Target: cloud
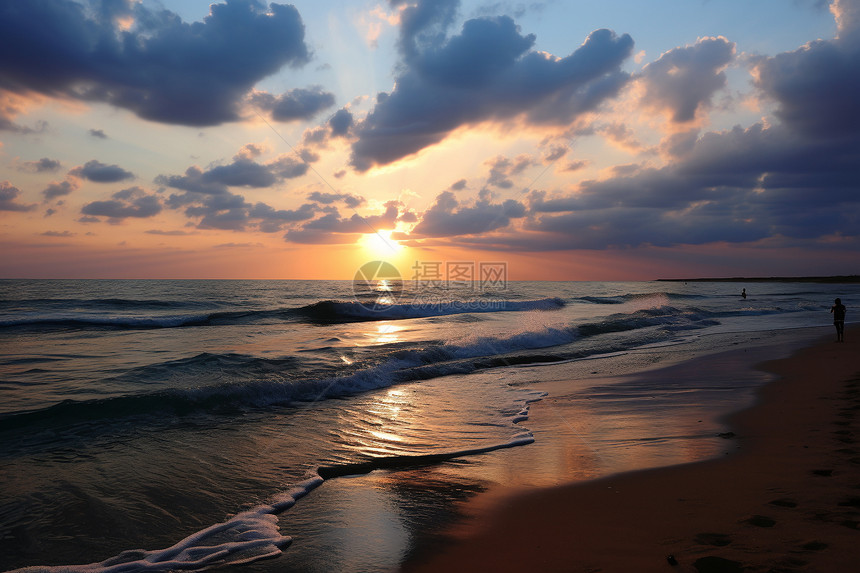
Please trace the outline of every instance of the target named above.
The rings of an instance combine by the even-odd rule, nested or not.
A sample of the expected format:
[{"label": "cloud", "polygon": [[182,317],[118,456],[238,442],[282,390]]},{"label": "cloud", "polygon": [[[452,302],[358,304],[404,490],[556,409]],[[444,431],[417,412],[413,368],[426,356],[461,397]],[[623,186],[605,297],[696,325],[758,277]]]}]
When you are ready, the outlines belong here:
[{"label": "cloud", "polygon": [[108,165],[95,160],[91,160],[84,165],[76,167],[69,172],[70,175],[88,180],[93,182],[104,183],[114,183],[135,178],[134,174],[116,165]]},{"label": "cloud", "polygon": [[320,85],[309,88],[297,88],[289,91],[279,96],[274,96],[265,92],[255,92],[250,99],[252,105],[270,113],[273,120],[285,122],[311,119],[320,112],[334,105],[336,100],[334,94],[324,91]]},{"label": "cloud", "polygon": [[261,231],[266,232],[277,232],[283,229],[285,225],[304,221],[312,218],[317,213],[317,207],[312,204],[304,204],[295,210],[275,209],[263,203],[257,203],[250,209],[248,213],[251,218],[259,220],[258,224]]},{"label": "cloud", "polygon": [[790,241],[823,242],[827,237],[860,238],[860,197],[856,193],[860,180],[856,167],[860,162],[860,137],[847,147],[843,136],[827,141],[809,141],[783,126],[756,125],[703,135],[684,158],[662,168],[641,168],[600,181],[584,181],[572,194],[557,194],[549,198],[544,192],[533,192],[528,195],[529,212],[524,224],[525,233],[507,234],[501,242],[498,237],[486,240],[514,249],[535,250],[599,249],[624,247],[694,245],[718,242],[747,243],[777,237]]},{"label": "cloud", "polygon": [[489,121],[506,122],[521,118],[539,125],[568,125],[578,116],[592,110],[619,91],[630,77],[619,68],[632,51],[633,41],[628,35],[618,36],[608,30],[596,30],[570,56],[558,58],[532,50],[534,35],[522,35],[513,20],[506,16],[467,20],[458,35],[447,37],[445,32],[451,23],[457,3],[425,0],[404,10],[399,45],[403,62],[393,92],[379,94],[374,108],[353,130],[357,138],[352,147],[352,165],[359,171],[394,162],[442,141],[457,128]]},{"label": "cloud", "polygon": [[662,55],[658,60],[645,66],[639,79],[643,83],[645,91],[641,101],[648,107],[661,111],[666,110],[674,123],[684,123],[694,120],[698,111],[710,105],[712,96],[726,85],[726,77],[723,71],[735,56],[735,44],[722,37],[699,39],[695,45],[676,48]]},{"label": "cloud", "polygon": [[47,158],[42,158],[36,161],[30,161],[21,163],[16,166],[19,171],[34,173],[46,173],[59,171],[62,167],[62,163],[58,160]]},{"label": "cloud", "polygon": [[254,158],[258,157],[265,151],[260,145],[248,144],[235,155],[230,163],[211,167],[205,171],[196,165],[187,168],[184,175],[158,175],[155,179],[155,184],[190,192],[211,195],[228,193],[228,187],[268,188],[285,179],[301,177],[309,171],[309,163],[319,159],[318,155],[306,149],[299,149],[297,153],[282,154],[266,164],[257,163]]},{"label": "cloud", "polygon": [[164,236],[187,236],[195,233],[181,230],[166,230],[151,229],[144,232],[147,234],[157,235]]},{"label": "cloud", "polygon": [[[11,93],[3,91],[2,86],[0,82],[0,131],[9,131],[13,133],[28,134],[41,133],[47,130],[48,126],[47,122],[43,121],[38,121],[35,128],[25,126],[15,123],[14,118],[18,115],[25,112],[27,108],[31,106],[41,98],[27,98]],[[0,77],[2,77],[2,65],[0,65]],[[0,54],[0,61],[1,61],[4,54]],[[4,6],[0,4],[0,11]]]},{"label": "cloud", "polygon": [[22,191],[13,185],[8,181],[2,181],[0,184],[0,211],[4,211],[23,212],[32,210],[36,208],[35,204],[26,205],[17,202]]},{"label": "cloud", "polygon": [[229,0],[211,5],[209,14],[202,22],[186,23],[167,9],[151,9],[142,2],[92,3],[86,6],[70,0],[41,0],[37,2],[0,2],[0,89],[17,93],[35,92],[47,96],[108,103],[152,121],[193,126],[211,126],[240,119],[239,109],[252,86],[287,65],[300,66],[309,61],[309,52],[304,40],[304,26],[298,11],[291,5],[271,4],[268,9],[257,0]]},{"label": "cloud", "polygon": [[479,199],[471,205],[462,205],[452,191],[444,191],[437,196],[433,205],[419,216],[420,220],[408,235],[400,234],[394,238],[407,238],[411,239],[435,237],[451,237],[486,233],[507,227],[513,219],[523,218],[526,214],[526,208],[521,202],[510,199],[500,203],[493,203],[487,199]]},{"label": "cloud", "polygon": [[243,243],[238,243],[233,242],[229,243],[224,243],[215,245],[214,248],[222,248],[226,249],[239,248],[257,248],[265,246],[261,243],[253,243],[249,242]]},{"label": "cloud", "polygon": [[81,210],[82,214],[91,217],[107,217],[111,223],[118,223],[127,218],[147,218],[159,214],[163,208],[161,200],[157,195],[150,194],[140,187],[132,187],[112,194],[112,200],[100,201],[95,201],[84,205]]},{"label": "cloud", "polygon": [[510,178],[521,173],[526,169],[536,164],[535,160],[530,156],[526,154],[521,154],[513,160],[503,156],[499,156],[484,163],[490,167],[490,174],[486,183],[499,188],[508,189],[514,186],[513,182]]},{"label": "cloud", "polygon": [[241,231],[245,229],[250,219],[248,212],[252,205],[245,201],[244,197],[227,192],[215,195],[203,196],[192,194],[186,194],[182,196],[171,196],[168,203],[172,207],[185,206],[185,215],[191,218],[200,218],[196,226],[200,229],[215,229]]},{"label": "cloud", "polygon": [[108,139],[108,137],[105,132],[101,129],[90,129],[89,131],[89,135],[95,138],[100,139]]},{"label": "cloud", "polygon": [[356,242],[363,234],[373,233],[383,229],[394,229],[399,217],[402,205],[397,201],[390,201],[384,204],[385,210],[382,214],[362,216],[356,213],[347,218],[342,218],[337,210],[333,208],[323,216],[308,222],[300,227],[289,230],[284,237],[286,241],[305,244],[347,244]]},{"label": "cloud", "polygon": [[66,230],[61,232],[57,231],[48,231],[41,233],[41,236],[53,237],[68,238],[76,236],[76,233],[72,232]]},{"label": "cloud", "polygon": [[348,207],[353,209],[365,203],[366,201],[364,197],[354,195],[347,193],[329,193],[313,192],[308,195],[308,200],[327,205],[342,201]]},{"label": "cloud", "polygon": [[309,169],[309,163],[319,159],[319,155],[301,153],[298,158],[293,153],[281,155],[266,166],[277,178],[284,179],[291,179],[300,177],[306,174]]},{"label": "cloud", "polygon": [[832,40],[812,42],[794,51],[756,60],[754,70],[757,87],[779,104],[776,114],[786,125],[800,133],[811,137],[854,136],[860,131],[860,109],[857,104],[860,99],[860,76],[857,72],[860,62],[860,9],[855,1],[838,0],[831,5],[837,17],[838,37]]},{"label": "cloud", "polygon": [[225,191],[215,194],[191,192],[169,196],[167,206],[172,209],[182,210],[187,217],[197,220],[196,225],[198,229],[214,229],[238,231],[259,231],[268,233],[277,232],[293,224],[313,218],[318,210],[318,206],[312,203],[307,203],[294,210],[276,209],[262,202],[250,203],[244,197]]},{"label": "cloud", "polygon": [[331,136],[344,136],[348,134],[349,130],[354,125],[354,118],[351,112],[346,109],[340,109],[332,116],[328,123],[331,130]]},{"label": "cloud", "polygon": [[80,185],[76,179],[72,178],[61,181],[50,182],[47,188],[42,191],[42,193],[47,201],[50,201],[62,196],[68,195],[79,188]]},{"label": "cloud", "polygon": [[210,184],[218,186],[229,186],[259,188],[272,186],[278,179],[271,169],[265,166],[249,160],[237,159],[230,164],[214,167],[201,174],[201,179],[204,184]]}]

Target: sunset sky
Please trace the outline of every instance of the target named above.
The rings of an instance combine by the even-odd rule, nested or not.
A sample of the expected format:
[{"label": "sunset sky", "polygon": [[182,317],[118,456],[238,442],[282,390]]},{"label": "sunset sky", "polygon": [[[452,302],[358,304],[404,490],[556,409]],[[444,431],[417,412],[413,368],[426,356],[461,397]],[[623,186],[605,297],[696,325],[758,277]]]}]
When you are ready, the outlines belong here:
[{"label": "sunset sky", "polygon": [[510,280],[641,280],[670,277],[858,274],[860,264],[860,0],[600,0],[495,1],[445,0],[296,1],[293,5],[253,1],[28,0],[0,2],[0,278],[351,278],[364,261],[388,259],[406,276],[417,261],[506,261]]}]

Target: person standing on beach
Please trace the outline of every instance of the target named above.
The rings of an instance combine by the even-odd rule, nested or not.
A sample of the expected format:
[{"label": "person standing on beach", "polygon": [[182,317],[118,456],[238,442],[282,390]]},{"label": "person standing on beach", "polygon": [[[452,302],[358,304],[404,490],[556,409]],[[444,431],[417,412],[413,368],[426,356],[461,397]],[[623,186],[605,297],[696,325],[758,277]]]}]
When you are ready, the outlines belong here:
[{"label": "person standing on beach", "polygon": [[841,302],[840,298],[835,298],[835,304],[831,307],[830,312],[834,314],[834,323],[837,333],[837,342],[844,342],[844,327],[846,308]]}]

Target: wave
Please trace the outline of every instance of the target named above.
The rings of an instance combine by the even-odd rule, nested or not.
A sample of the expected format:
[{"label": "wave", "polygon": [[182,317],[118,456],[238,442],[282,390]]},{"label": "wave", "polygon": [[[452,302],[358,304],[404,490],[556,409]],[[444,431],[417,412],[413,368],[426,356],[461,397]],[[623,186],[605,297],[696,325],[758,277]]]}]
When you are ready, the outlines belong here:
[{"label": "wave", "polygon": [[685,300],[704,299],[709,297],[705,295],[667,292],[658,292],[654,293],[631,293],[619,295],[607,296],[588,296],[576,297],[576,301],[594,304],[599,304],[616,305],[628,303],[634,301],[646,301],[650,299],[659,300],[676,300],[681,301]]},{"label": "wave", "polygon": [[556,310],[565,306],[565,302],[559,298],[546,298],[536,300],[518,301],[485,299],[444,301],[403,304],[377,305],[355,301],[335,301],[331,300],[321,301],[301,308],[296,311],[312,319],[324,322],[343,322],[424,318],[456,314],[473,313],[540,311]]},{"label": "wave", "polygon": [[383,305],[376,308],[356,301],[349,302],[326,300],[295,308],[287,308],[256,310],[219,311],[169,314],[145,314],[141,315],[70,312],[29,313],[0,317],[0,328],[43,327],[77,329],[96,328],[143,329],[174,328],[196,326],[286,322],[299,320],[325,324],[348,322],[421,318],[468,313],[488,313],[495,312],[557,310],[566,304],[558,297],[537,300],[525,301],[493,300],[449,301],[436,303]]},{"label": "wave", "polygon": [[66,314],[45,314],[0,319],[0,327],[22,327],[39,326],[61,328],[118,328],[141,329],[166,328],[203,325],[209,322],[213,315],[209,314],[148,316],[108,316],[65,313]]},{"label": "wave", "polygon": [[693,309],[681,310],[672,306],[638,310],[634,313],[613,315],[600,322],[586,323],[577,326],[578,333],[584,337],[642,329],[652,327],[660,327],[670,332],[702,328],[719,324],[717,318],[718,314],[700,309]]},{"label": "wave", "polygon": [[208,302],[153,299],[96,298],[85,299],[75,298],[35,298],[30,299],[4,300],[0,302],[0,308],[25,306],[30,307],[86,308],[95,309],[148,309],[153,308],[157,309],[172,308],[192,308],[204,306],[212,306],[212,301]]},{"label": "wave", "polygon": [[[171,571],[200,571],[217,567],[241,565],[280,556],[292,542],[292,538],[281,533],[278,524],[278,515],[291,508],[299,501],[328,480],[345,476],[363,474],[382,469],[395,470],[431,465],[459,458],[527,445],[534,442],[534,435],[526,429],[505,442],[423,454],[376,457],[363,461],[319,466],[309,471],[306,478],[269,501],[237,514],[223,522],[201,529],[167,548],[158,550],[128,550],[101,562],[79,565],[46,566],[24,567],[6,573],[141,573]],[[545,394],[541,392],[524,401],[521,410],[510,419],[515,425],[528,419],[529,404],[544,398]]]},{"label": "wave", "polygon": [[[518,357],[508,360],[500,356],[513,352],[551,347],[573,342],[576,338],[575,329],[545,329],[535,332],[525,332],[509,337],[481,337],[454,344],[433,344],[408,348],[395,347],[369,361],[358,363],[353,371],[337,373],[333,368],[301,372],[302,363],[296,358],[270,359],[238,354],[223,355],[204,353],[184,359],[134,369],[120,376],[135,381],[176,377],[197,380],[217,379],[231,381],[189,388],[174,388],[89,400],[66,400],[38,410],[8,414],[0,418],[0,432],[48,428],[76,435],[78,426],[86,432],[110,430],[114,422],[135,420],[144,424],[160,423],[167,417],[201,414],[233,415],[244,410],[291,404],[295,402],[316,401],[353,395],[406,382],[424,380],[452,374],[464,374],[495,366],[559,360],[557,356]],[[28,442],[39,438],[28,435],[20,439]],[[497,357],[490,361],[484,359],[489,356]]]},{"label": "wave", "polygon": [[298,357],[273,359],[233,353],[223,354],[204,353],[184,359],[141,367],[122,374],[117,380],[122,383],[155,380],[207,380],[208,384],[194,387],[170,388],[92,400],[67,400],[39,410],[9,414],[0,419],[0,431],[36,427],[67,428],[82,424],[91,427],[99,423],[106,426],[118,419],[135,419],[145,423],[157,423],[165,416],[185,416],[199,413],[232,415],[243,410],[288,405],[295,402],[316,401],[353,395],[402,383],[455,374],[464,374],[495,367],[544,363],[627,349],[640,343],[653,342],[650,335],[625,342],[616,340],[580,346],[576,342],[598,335],[658,327],[659,331],[670,333],[718,324],[713,314],[703,311],[681,311],[671,306],[611,316],[602,321],[562,327],[547,327],[506,336],[467,337],[448,343],[407,343],[381,347],[374,353],[350,366],[310,363]]},{"label": "wave", "polygon": [[[547,363],[619,351],[662,340],[684,331],[700,329],[719,324],[722,318],[752,312],[759,314],[783,312],[778,310],[744,310],[714,312],[701,309],[665,306],[611,315],[602,320],[561,327],[544,327],[507,336],[468,337],[445,343],[425,341],[381,346],[347,366],[340,363],[308,360],[299,356],[273,359],[235,353],[221,354],[202,353],[191,357],[132,369],[116,378],[118,383],[132,385],[153,380],[172,380],[177,384],[195,383],[195,387],[177,387],[91,400],[67,400],[39,410],[7,414],[0,418],[0,431],[45,426],[64,428],[81,424],[109,423],[118,419],[158,420],[165,416],[185,416],[197,413],[231,415],[243,410],[288,405],[295,402],[323,400],[357,394],[402,383],[455,374],[466,374],[493,367]],[[602,335],[626,332],[635,333],[624,338],[598,338]],[[535,301],[527,301],[522,307],[535,308]]]}]

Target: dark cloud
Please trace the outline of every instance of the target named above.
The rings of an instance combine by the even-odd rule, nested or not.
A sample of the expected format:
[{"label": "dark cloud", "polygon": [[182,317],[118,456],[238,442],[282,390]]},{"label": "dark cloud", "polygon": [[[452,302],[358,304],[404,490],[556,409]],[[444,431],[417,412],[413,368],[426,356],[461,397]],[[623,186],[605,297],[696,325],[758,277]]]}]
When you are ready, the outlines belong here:
[{"label": "dark cloud", "polygon": [[[447,30],[453,23],[459,7],[459,0],[421,0],[405,7],[401,13],[401,21],[400,36],[398,42],[398,49],[407,60],[417,57],[424,49],[437,45],[444,40]],[[407,4],[406,0],[390,0],[390,4],[395,7]]]},{"label": "dark cloud", "polygon": [[318,206],[308,202],[295,210],[276,209],[262,202],[250,203],[243,197],[226,191],[216,194],[210,194],[191,192],[169,196],[167,203],[169,208],[182,210],[187,217],[197,220],[196,227],[202,229],[215,229],[241,231],[277,232],[292,224],[313,218],[317,212]]},{"label": "dark cloud", "polygon": [[47,158],[42,158],[36,161],[29,161],[18,164],[17,169],[20,171],[35,173],[46,173],[59,171],[62,167],[62,163],[58,160]]},{"label": "dark cloud", "polygon": [[292,154],[288,154],[280,157],[265,166],[278,177],[284,179],[290,179],[300,177],[304,175],[308,172],[310,163],[319,159],[319,156],[315,154],[296,157]]},{"label": "dark cloud", "polygon": [[546,152],[543,158],[544,161],[548,163],[553,163],[557,161],[566,155],[569,151],[569,147],[565,145],[552,145]]},{"label": "dark cloud", "polygon": [[390,201],[385,204],[385,211],[378,215],[361,216],[357,213],[347,218],[342,218],[337,210],[332,208],[328,213],[297,228],[291,229],[284,235],[285,241],[306,244],[346,244],[353,243],[364,234],[373,233],[383,229],[393,229],[399,219],[401,204],[396,201]]},{"label": "dark cloud", "polygon": [[227,165],[216,166],[201,174],[201,180],[204,185],[226,186],[259,188],[270,187],[279,180],[269,167],[257,163],[249,160],[238,159]]},{"label": "dark cloud", "polygon": [[92,160],[83,165],[72,169],[68,174],[94,182],[103,183],[114,183],[135,178],[134,174],[116,165],[107,165],[96,160]]},{"label": "dark cloud", "polygon": [[399,203],[395,201],[386,202],[386,211],[379,215],[362,216],[355,214],[348,218],[341,218],[339,213],[335,210],[304,225],[304,230],[316,230],[334,233],[371,233],[383,229],[392,229],[396,223],[399,212]]},{"label": "dark cloud", "polygon": [[648,107],[670,110],[672,121],[680,123],[695,120],[697,110],[709,105],[713,94],[726,85],[726,77],[722,70],[734,59],[735,45],[724,38],[701,38],[695,45],[676,48],[664,54],[660,58],[643,69],[641,77],[645,87],[643,101]]},{"label": "dark cloud", "polygon": [[354,120],[352,113],[346,109],[340,109],[332,116],[328,123],[331,130],[331,136],[344,136],[348,134],[350,128],[353,126]]},{"label": "dark cloud", "polygon": [[90,129],[89,131],[89,135],[98,139],[108,139],[108,137],[104,131],[100,129]]},{"label": "dark cloud", "polygon": [[795,51],[757,60],[755,67],[758,88],[780,105],[776,114],[786,125],[802,134],[813,137],[856,136],[860,128],[860,72],[860,23],[856,13],[860,11],[854,3],[843,0],[834,3],[838,14],[839,36],[834,40],[812,42]]},{"label": "dark cloud", "polygon": [[320,85],[308,89],[302,88],[293,89],[279,96],[274,96],[264,92],[257,92],[252,95],[250,100],[253,105],[269,113],[274,120],[284,122],[303,120],[309,120],[323,110],[336,104],[334,94],[324,91]]},{"label": "dark cloud", "polygon": [[128,218],[146,218],[154,216],[161,212],[163,208],[160,198],[156,195],[150,194],[141,187],[132,187],[113,194],[111,200],[90,202],[81,208],[81,214],[91,217],[107,217],[113,224]]},{"label": "dark cloud", "polygon": [[507,17],[474,19],[466,21],[459,35],[448,37],[445,33],[452,21],[458,3],[425,1],[405,10],[402,16],[400,47],[403,63],[393,92],[379,94],[375,107],[353,130],[358,139],[352,145],[352,165],[360,171],[396,161],[442,141],[456,128],[488,121],[508,121],[521,117],[539,124],[566,125],[579,115],[595,108],[618,91],[630,78],[619,67],[631,53],[634,41],[627,35],[619,36],[608,30],[599,30],[591,34],[581,46],[567,57],[554,59],[532,50],[534,35],[522,35],[513,20]]},{"label": "dark cloud", "polygon": [[601,249],[621,247],[691,245],[719,242],[746,243],[776,237],[786,241],[803,241],[830,245],[829,237],[860,238],[860,172],[855,168],[860,162],[860,134],[848,145],[841,135],[826,141],[805,139],[784,126],[765,127],[759,123],[746,129],[736,128],[727,132],[706,134],[696,142],[683,159],[660,169],[638,167],[603,181],[583,181],[575,193],[549,196],[544,192],[531,192],[528,197],[529,212],[524,224],[524,232],[485,239],[470,237],[470,244],[503,244],[512,249],[533,250]]},{"label": "dark cloud", "polygon": [[355,208],[365,203],[366,200],[362,197],[347,193],[329,193],[313,192],[308,195],[308,200],[327,205],[342,201],[348,208]]},{"label": "dark cloud", "polygon": [[196,226],[201,229],[215,229],[241,231],[246,229],[250,221],[248,211],[253,205],[245,201],[244,197],[227,192],[219,194],[202,196],[198,194],[188,193],[181,197],[171,196],[168,202],[169,206],[174,207],[185,205],[185,215],[191,218],[200,218]]},{"label": "dark cloud", "polygon": [[265,164],[258,163],[252,159],[262,154],[262,149],[250,143],[243,147],[230,163],[211,167],[205,171],[196,165],[187,168],[184,175],[158,175],[155,179],[155,184],[189,192],[211,195],[228,193],[228,187],[265,188],[270,187],[285,179],[297,178],[307,173],[310,162],[318,160],[318,155],[306,149],[300,149],[298,155],[294,153],[284,154]]},{"label": "dark cloud", "polygon": [[306,203],[294,210],[275,209],[263,203],[257,203],[248,212],[250,218],[258,220],[259,229],[264,232],[279,232],[288,224],[295,223],[308,220],[314,217],[317,211],[316,205]]},{"label": "dark cloud", "polygon": [[156,184],[193,193],[212,195],[227,193],[227,188],[224,184],[217,182],[213,182],[210,177],[209,180],[204,180],[204,172],[198,166],[192,166],[187,168],[184,175],[158,175],[154,180]]},{"label": "dark cloud", "polygon": [[497,230],[507,227],[513,219],[523,218],[526,214],[526,208],[522,203],[510,199],[500,203],[493,203],[489,200],[480,199],[470,206],[462,205],[451,191],[444,191],[438,195],[433,205],[420,216],[420,221],[408,235],[399,235],[398,238],[407,238],[450,237],[479,234]]},{"label": "dark cloud", "polygon": [[[304,40],[304,26],[297,10],[289,5],[271,4],[268,9],[257,0],[231,0],[210,5],[210,13],[202,22],[184,23],[176,14],[164,9],[155,10],[140,2],[95,2],[86,6],[70,0],[42,0],[30,2],[0,2],[0,89],[19,93],[36,92],[50,96],[109,103],[153,121],[194,126],[214,125],[239,119],[239,108],[247,94],[256,83],[287,65],[301,66],[310,59]],[[130,29],[123,29],[120,21],[134,20]]]},{"label": "dark cloud", "polygon": [[46,200],[50,201],[62,196],[68,195],[79,188],[79,183],[73,179],[67,179],[60,182],[53,182],[49,183],[48,187],[41,192],[45,197]]},{"label": "dark cloud", "polygon": [[0,184],[0,211],[9,211],[22,212],[32,210],[36,208],[35,204],[26,205],[17,202],[18,198],[22,191],[13,185],[8,181],[2,181]]}]

